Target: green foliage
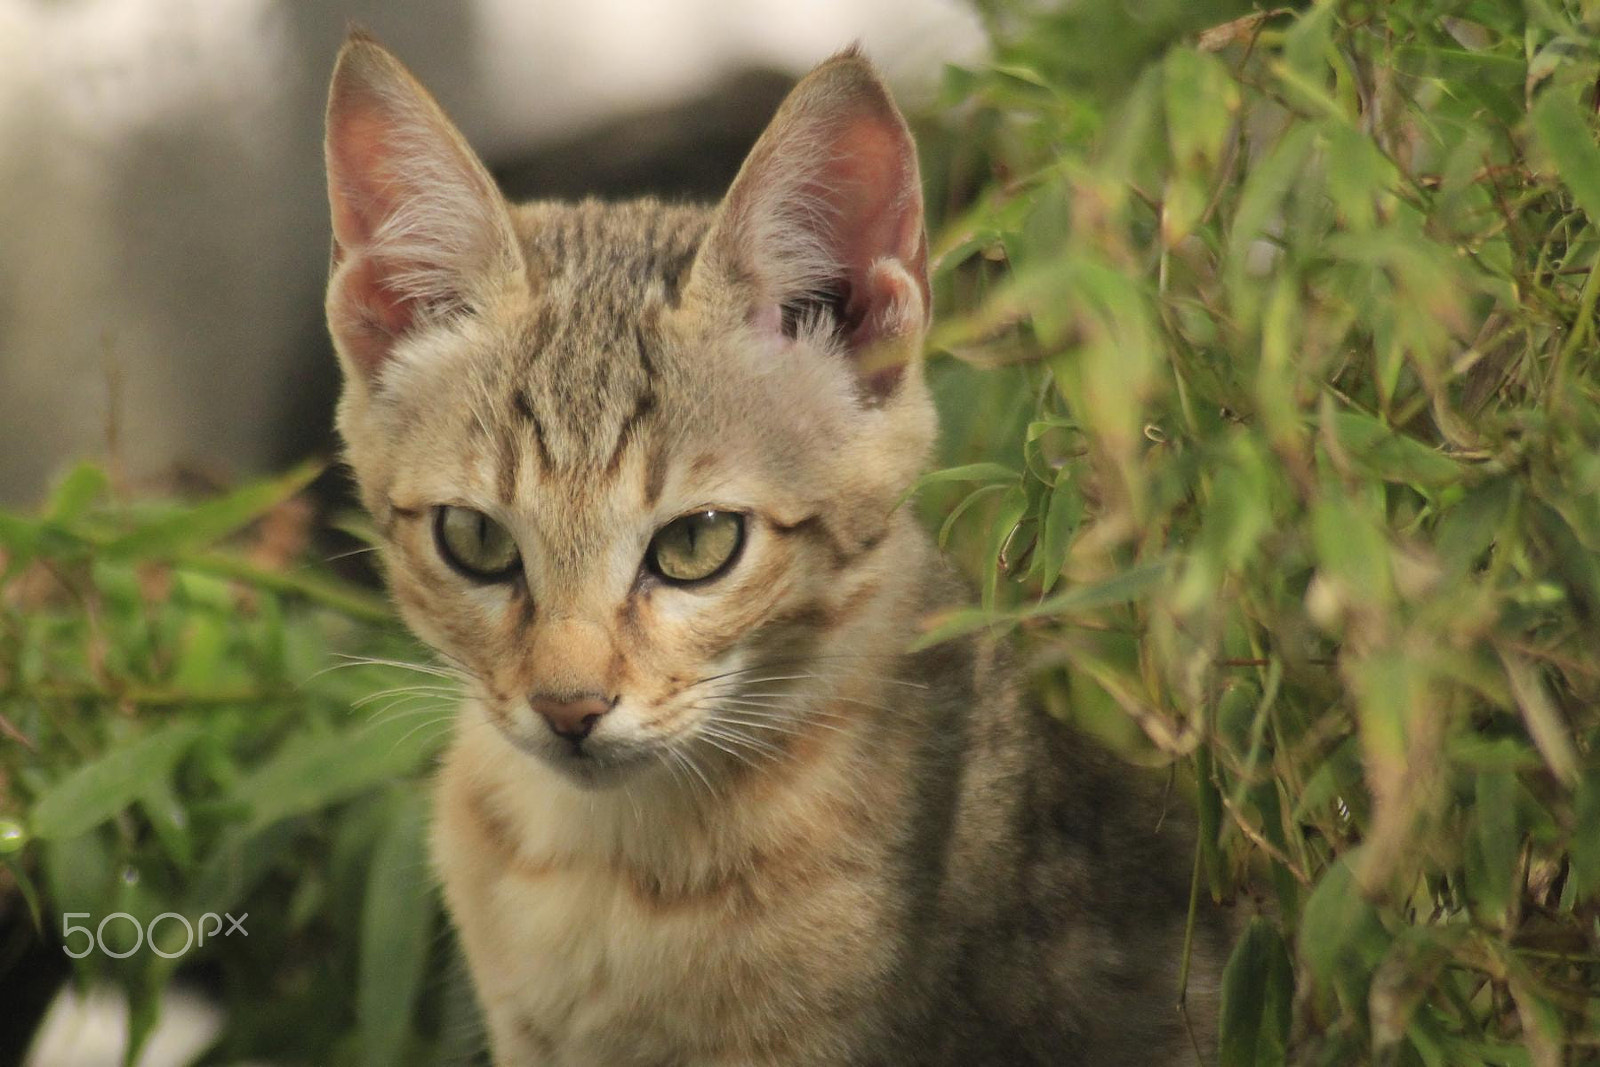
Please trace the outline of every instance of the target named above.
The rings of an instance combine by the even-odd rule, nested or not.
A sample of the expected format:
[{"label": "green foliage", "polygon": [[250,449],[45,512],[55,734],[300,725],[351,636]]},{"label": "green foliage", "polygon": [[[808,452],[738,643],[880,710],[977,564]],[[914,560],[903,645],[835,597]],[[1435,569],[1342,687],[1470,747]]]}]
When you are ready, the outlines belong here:
[{"label": "green foliage", "polygon": [[989,413],[947,419],[946,459],[965,473],[926,479],[920,500],[983,588],[983,605],[931,621],[926,642],[988,626],[1015,631],[1050,705],[1143,763],[1172,764],[1191,781],[1201,818],[1200,890],[1251,915],[1224,979],[1221,1063],[1560,1064],[1600,1044],[1600,397],[1594,312],[1600,286],[1600,160],[1595,117],[1600,22],[1577,3],[1406,0],[1390,3],[1317,3],[1275,10],[1135,3],[985,6],[999,52],[992,68],[950,73],[929,201],[954,205],[934,239],[939,315],[932,344],[940,398]]},{"label": "green foliage", "polygon": [[[102,946],[73,963],[77,982],[110,981],[128,992],[134,1025],[128,1063],[159,1018],[161,993],[180,972],[220,993],[230,1029],[205,1062],[265,1059],[333,1064],[418,1062],[437,1059],[471,1024],[426,976],[451,972],[422,836],[424,799],[418,779],[443,741],[455,686],[449,671],[432,665],[402,633],[382,599],[299,560],[309,511],[293,497],[316,472],[311,466],[198,504],[111,504],[104,475],[85,465],[64,479],[39,518],[0,514],[0,940],[7,961],[29,940],[82,950],[89,935],[64,929],[69,922],[99,932]],[[151,946],[115,959],[135,945],[134,924],[153,932]],[[239,916],[246,935],[218,936]]]},{"label": "green foliage", "polygon": [[[939,318],[931,344],[949,468],[922,480],[917,506],[976,580],[981,604],[929,621],[924,643],[991,626],[1013,632],[1047,704],[1140,764],[1175,767],[1199,814],[1196,890],[1242,915],[1221,993],[1221,1064],[1553,1065],[1591,1058],[1600,1042],[1600,397],[1594,312],[1600,293],[1600,151],[1595,142],[1596,12],[1562,0],[1401,0],[1252,10],[1226,0],[1094,0],[1030,7],[984,0],[995,62],[951,73],[926,144]],[[0,966],[21,940],[60,940],[62,915],[247,913],[248,940],[214,940],[181,956],[92,954],[73,964],[76,981],[114,981],[133,1001],[137,1048],[174,976],[199,976],[222,997],[231,1027],[205,1063],[250,1058],[330,1064],[424,1063],[460,1055],[471,1007],[453,973],[425,870],[420,779],[441,742],[455,681],[403,637],[382,600],[304,560],[294,499],[311,468],[193,505],[112,501],[105,475],[88,465],[70,473],[37,517],[0,512]]]}]

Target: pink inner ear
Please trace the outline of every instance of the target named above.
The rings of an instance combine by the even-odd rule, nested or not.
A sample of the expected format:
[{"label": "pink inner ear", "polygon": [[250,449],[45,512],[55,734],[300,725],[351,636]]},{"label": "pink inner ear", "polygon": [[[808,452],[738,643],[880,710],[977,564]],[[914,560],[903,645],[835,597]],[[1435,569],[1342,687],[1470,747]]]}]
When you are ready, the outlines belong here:
[{"label": "pink inner ear", "polygon": [[367,374],[375,373],[399,337],[412,327],[418,312],[416,301],[401,294],[388,281],[407,265],[371,254],[370,247],[381,226],[400,209],[405,188],[392,143],[393,121],[375,96],[359,87],[351,87],[336,97],[330,112],[328,137],[334,267],[344,267],[337,292],[342,311],[334,325],[351,359]]},{"label": "pink inner ear", "polygon": [[389,143],[392,123],[383,116],[374,98],[359,90],[353,90],[336,99],[330,111],[328,137],[332,219],[335,241],[341,252],[369,244],[381,223],[397,209],[397,177],[392,162],[394,154]]},{"label": "pink inner ear", "polygon": [[341,320],[335,324],[348,355],[368,375],[375,373],[390,352],[396,340],[412,327],[416,314],[415,302],[400,295],[385,285],[375,260],[363,257],[351,263],[340,279],[340,300],[346,311]]},{"label": "pink inner ear", "polygon": [[864,273],[877,258],[890,257],[901,260],[911,271],[920,271],[925,263],[915,261],[922,242],[921,213],[911,146],[897,125],[872,115],[854,118],[834,139],[832,157],[823,169],[820,179],[808,192],[821,193],[837,210],[832,235],[834,249],[853,275]]},{"label": "pink inner ear", "polygon": [[[913,146],[895,119],[869,113],[852,117],[832,139],[829,158],[815,179],[802,188],[805,194],[823,200],[833,208],[825,239],[837,262],[844,268],[843,318],[850,346],[857,351],[922,323],[905,322],[902,311],[910,305],[909,281],[915,280],[924,317],[930,302],[926,270],[927,253]],[[875,370],[866,384],[872,392],[881,396],[894,388],[904,367]],[[895,276],[873,267],[883,259],[896,260],[905,271]]]}]

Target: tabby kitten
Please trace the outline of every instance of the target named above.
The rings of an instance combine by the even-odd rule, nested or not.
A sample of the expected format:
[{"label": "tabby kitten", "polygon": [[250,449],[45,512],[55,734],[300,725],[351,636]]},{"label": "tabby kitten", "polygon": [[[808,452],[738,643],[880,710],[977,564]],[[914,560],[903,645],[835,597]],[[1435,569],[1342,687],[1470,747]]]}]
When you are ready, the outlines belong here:
[{"label": "tabby kitten", "polygon": [[[434,854],[491,1033],[495,1062],[507,1065],[1138,1064],[1191,1062],[1195,1053],[1175,1007],[1190,865],[1186,835],[1154,796],[1019,696],[992,648],[980,642],[906,654],[920,617],[963,597],[900,498],[928,457],[936,420],[918,358],[930,309],[918,162],[907,127],[868,60],[850,50],[822,64],[792,91],[716,209],[643,202],[509,205],[435,102],[379,44],[354,35],[338,57],[328,110],[326,151],[334,237],[327,315],[346,378],[338,422],[366,504],[382,531],[391,591],[410,626],[472,681],[438,785]],[[1220,936],[1202,921],[1188,997],[1203,1046]]]}]

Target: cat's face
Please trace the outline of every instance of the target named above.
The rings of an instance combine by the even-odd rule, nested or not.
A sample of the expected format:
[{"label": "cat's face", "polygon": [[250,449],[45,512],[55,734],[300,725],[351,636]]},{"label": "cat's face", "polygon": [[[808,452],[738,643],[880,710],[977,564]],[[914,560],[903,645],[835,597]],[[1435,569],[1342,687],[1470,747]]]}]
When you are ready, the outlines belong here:
[{"label": "cat's face", "polygon": [[933,432],[932,412],[915,358],[927,316],[925,252],[915,162],[904,126],[866,62],[849,55],[822,66],[786,102],[722,206],[714,211],[649,204],[506,207],[464,144],[397,62],[369,41],[353,41],[342,54],[329,111],[329,161],[336,243],[328,316],[348,379],[339,420],[367,504],[385,531],[389,583],[410,626],[470,677],[484,712],[508,740],[585,784],[602,785],[641,769],[690,781],[718,760],[754,765],[785,748],[837,678],[867,646],[898,573],[893,553],[907,520],[891,510],[921,464]]}]

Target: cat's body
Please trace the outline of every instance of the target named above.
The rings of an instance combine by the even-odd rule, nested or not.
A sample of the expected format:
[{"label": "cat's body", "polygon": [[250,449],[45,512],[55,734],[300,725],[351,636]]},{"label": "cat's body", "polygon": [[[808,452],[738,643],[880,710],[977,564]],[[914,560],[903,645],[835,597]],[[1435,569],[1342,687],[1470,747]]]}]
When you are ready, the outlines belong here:
[{"label": "cat's body", "polygon": [[[977,648],[942,647],[889,665],[899,684],[862,687],[892,711],[879,713],[848,700],[834,722],[855,723],[857,732],[811,737],[793,764],[732,787],[720,806],[671,798],[581,793],[550,776],[531,780],[471,707],[440,781],[435,851],[502,1063],[654,1066],[664,1064],[1140,1065],[1194,1063],[1175,1003],[1189,870],[1182,862],[1182,818],[1151,796],[1041,713],[1022,704]],[[1214,969],[1202,961],[1190,983],[1190,1010],[1200,1042],[1211,1044]],[[1214,930],[1202,919],[1200,960],[1215,959]]]},{"label": "cat's body", "polygon": [[[848,54],[827,63],[795,90],[720,209],[587,203],[508,208],[429,99],[378,46],[358,39],[343,54],[330,107],[329,160],[337,246],[328,310],[348,380],[340,421],[366,502],[384,531],[392,588],[408,620],[472,685],[439,784],[434,852],[501,1065],[1168,1064],[1194,1056],[1176,1008],[1191,856],[1179,816],[1019,698],[991,648],[972,641],[906,654],[920,618],[961,598],[911,515],[891,507],[926,458],[934,418],[915,358],[927,316],[926,252],[910,137],[864,60]],[[1201,1044],[1209,1042],[1217,936],[1202,920],[1190,1000]]]}]

